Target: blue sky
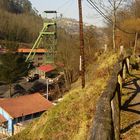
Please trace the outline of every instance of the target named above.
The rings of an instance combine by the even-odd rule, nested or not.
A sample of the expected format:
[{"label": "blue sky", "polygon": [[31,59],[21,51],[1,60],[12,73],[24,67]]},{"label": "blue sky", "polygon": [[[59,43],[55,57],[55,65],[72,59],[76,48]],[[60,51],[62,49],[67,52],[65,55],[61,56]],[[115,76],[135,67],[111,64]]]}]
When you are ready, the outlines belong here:
[{"label": "blue sky", "polygon": [[[62,13],[64,17],[66,17],[78,19],[78,0],[30,0],[32,4],[32,6],[36,8],[42,15],[43,13],[43,11],[48,10],[55,10],[60,13]],[[103,24],[102,19],[96,12],[97,11],[93,10],[90,6],[86,1],[87,0],[83,0],[83,15],[84,21],[85,23],[89,23],[97,26],[101,26]]]}]

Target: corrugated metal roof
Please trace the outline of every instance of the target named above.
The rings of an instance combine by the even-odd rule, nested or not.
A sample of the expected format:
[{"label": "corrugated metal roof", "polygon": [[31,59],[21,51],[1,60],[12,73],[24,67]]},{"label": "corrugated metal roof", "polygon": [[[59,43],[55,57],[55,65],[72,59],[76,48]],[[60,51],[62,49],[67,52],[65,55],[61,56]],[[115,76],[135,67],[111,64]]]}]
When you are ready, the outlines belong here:
[{"label": "corrugated metal roof", "polygon": [[40,70],[45,72],[49,72],[56,69],[55,67],[49,64],[47,65],[43,65],[37,68]]},{"label": "corrugated metal roof", "polygon": [[6,122],[7,121],[0,113],[0,123]]},{"label": "corrugated metal roof", "polygon": [[[27,48],[20,48],[19,47],[18,52],[23,53],[30,53],[31,49]],[[45,53],[48,52],[44,49],[34,49],[33,52],[40,53]]]},{"label": "corrugated metal roof", "polygon": [[53,104],[38,93],[36,93],[34,94],[22,96],[16,98],[0,99],[0,107],[4,109],[11,117],[15,118],[24,116],[39,112],[45,111],[49,109],[49,108],[53,106]]}]

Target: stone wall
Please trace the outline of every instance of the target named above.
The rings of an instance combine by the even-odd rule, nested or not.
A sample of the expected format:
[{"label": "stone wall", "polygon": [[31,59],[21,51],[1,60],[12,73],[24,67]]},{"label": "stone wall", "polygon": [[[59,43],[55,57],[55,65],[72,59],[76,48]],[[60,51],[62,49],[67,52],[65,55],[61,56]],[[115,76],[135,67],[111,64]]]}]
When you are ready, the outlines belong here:
[{"label": "stone wall", "polygon": [[125,79],[126,77],[126,73],[129,72],[129,58],[127,57],[116,64],[114,65],[114,69],[109,80],[106,88],[102,94],[100,98],[96,107],[96,111],[95,116],[93,123],[93,127],[91,131],[91,133],[90,140],[119,140],[120,138],[120,113],[121,101],[121,97],[122,83]]}]

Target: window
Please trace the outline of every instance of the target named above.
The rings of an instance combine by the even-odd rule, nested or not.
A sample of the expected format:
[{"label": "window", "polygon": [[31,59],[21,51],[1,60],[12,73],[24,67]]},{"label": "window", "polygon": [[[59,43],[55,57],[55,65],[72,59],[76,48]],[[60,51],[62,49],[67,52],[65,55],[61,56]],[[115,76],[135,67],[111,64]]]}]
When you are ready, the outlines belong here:
[{"label": "window", "polygon": [[38,60],[43,60],[43,58],[42,57],[38,57]]}]

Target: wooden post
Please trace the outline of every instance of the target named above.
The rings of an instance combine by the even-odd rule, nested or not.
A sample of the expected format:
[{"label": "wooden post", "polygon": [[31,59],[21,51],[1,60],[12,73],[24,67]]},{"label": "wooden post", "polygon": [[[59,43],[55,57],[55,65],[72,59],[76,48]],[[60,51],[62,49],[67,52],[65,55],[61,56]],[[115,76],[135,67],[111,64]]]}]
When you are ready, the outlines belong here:
[{"label": "wooden post", "polygon": [[135,37],[135,42],[134,46],[133,55],[135,55],[136,51],[137,44],[138,36],[138,32],[136,32]]},{"label": "wooden post", "polygon": [[118,82],[115,93],[113,94],[115,94],[113,100],[111,102],[112,112],[112,116],[114,131],[114,136],[115,140],[120,140],[120,103],[121,105],[120,100],[120,86]]},{"label": "wooden post", "polygon": [[120,55],[123,55],[124,50],[124,46],[122,44],[120,47]]},{"label": "wooden post", "polygon": [[104,47],[104,52],[107,52],[107,44],[105,44]]},{"label": "wooden post", "polygon": [[130,62],[129,58],[126,58],[127,69],[129,73],[130,67]]},{"label": "wooden post", "polygon": [[84,46],[84,40],[83,29],[83,25],[82,10],[82,4],[81,0],[78,0],[79,10],[79,25],[80,39],[80,51],[81,63],[82,67],[81,74],[82,84],[82,88],[86,87],[85,86],[85,61]]},{"label": "wooden post", "polygon": [[123,70],[123,77],[122,77],[124,81],[126,77],[126,65],[124,63]]},{"label": "wooden post", "polygon": [[118,82],[120,86],[120,91],[122,94],[122,78],[120,74],[118,76]]}]

